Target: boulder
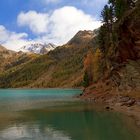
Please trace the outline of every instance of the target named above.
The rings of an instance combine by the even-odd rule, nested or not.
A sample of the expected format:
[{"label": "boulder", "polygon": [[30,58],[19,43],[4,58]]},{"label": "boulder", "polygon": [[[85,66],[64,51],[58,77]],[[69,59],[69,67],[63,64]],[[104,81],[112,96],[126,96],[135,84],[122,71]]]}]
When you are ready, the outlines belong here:
[{"label": "boulder", "polygon": [[127,97],[123,97],[121,96],[119,100],[119,102],[128,102],[130,99],[130,97],[126,96]]},{"label": "boulder", "polygon": [[133,106],[135,103],[136,102],[135,99],[130,99],[126,104],[128,107]]},{"label": "boulder", "polygon": [[140,100],[135,102],[137,103],[136,104],[139,106],[140,106]]}]

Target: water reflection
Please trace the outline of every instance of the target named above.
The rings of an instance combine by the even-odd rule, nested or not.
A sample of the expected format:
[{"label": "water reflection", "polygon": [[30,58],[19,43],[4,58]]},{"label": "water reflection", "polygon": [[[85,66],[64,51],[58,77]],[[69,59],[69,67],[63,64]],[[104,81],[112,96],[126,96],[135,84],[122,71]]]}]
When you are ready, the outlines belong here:
[{"label": "water reflection", "polygon": [[[59,95],[61,92],[61,98],[57,97],[52,100],[52,96],[50,99],[50,91],[53,95],[58,94],[58,90],[34,91],[19,90],[11,92],[6,90],[7,91],[0,91],[0,140],[139,140],[140,136],[134,133],[131,128],[129,129],[123,121],[122,116],[119,114],[111,112],[107,112],[101,109],[95,108],[94,105],[83,103],[74,99],[70,97],[70,92],[72,92],[71,97],[75,94],[75,90],[59,90]],[[65,98],[61,99],[63,95]]]},{"label": "water reflection", "polygon": [[6,120],[3,119],[3,125],[0,126],[0,140],[139,140],[139,136],[134,133],[129,129],[125,126],[119,114],[109,112],[92,110],[88,106],[82,105],[73,105],[65,106],[53,107],[49,109],[41,108],[43,109],[36,109],[14,112],[14,114],[13,115],[7,114],[5,114]]},{"label": "water reflection", "polygon": [[43,133],[41,132],[40,128],[36,125],[37,126],[33,126],[29,127],[28,125],[24,125],[20,126],[14,126],[9,128],[2,131],[0,135],[0,140],[26,140],[30,139],[31,140],[31,139],[38,140],[71,140],[71,138],[65,134],[65,133],[61,131],[55,130],[49,126],[46,126],[46,127]]}]

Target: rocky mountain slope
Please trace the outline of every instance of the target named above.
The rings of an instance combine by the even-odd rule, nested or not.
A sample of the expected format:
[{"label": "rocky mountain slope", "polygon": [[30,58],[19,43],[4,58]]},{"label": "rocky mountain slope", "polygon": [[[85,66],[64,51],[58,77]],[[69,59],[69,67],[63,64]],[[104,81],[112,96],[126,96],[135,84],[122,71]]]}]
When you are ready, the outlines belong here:
[{"label": "rocky mountain slope", "polygon": [[7,49],[0,45],[0,57],[3,58],[3,59],[13,55],[14,53],[14,51],[7,50]]},{"label": "rocky mountain slope", "polygon": [[[90,66],[94,66],[92,70],[92,74],[88,72],[88,76],[86,82],[91,78],[90,82],[88,82],[88,86],[86,87],[85,92],[82,96],[82,98],[86,98],[91,100],[108,103],[111,105],[113,104],[118,105],[116,104],[122,105],[131,106],[135,104],[139,104],[140,96],[140,1],[135,1],[137,2],[133,2],[133,7],[128,3],[128,8],[126,4],[126,11],[122,9],[122,14],[118,16],[118,20],[110,24],[107,20],[99,31],[99,48],[101,51],[101,57],[97,57],[98,48],[91,53],[96,56],[93,65],[92,61]],[[106,5],[104,10],[108,10]],[[107,14],[103,16],[108,16]]]},{"label": "rocky mountain slope", "polygon": [[20,51],[25,52],[33,53],[40,54],[45,54],[52,50],[56,48],[56,46],[55,45],[51,43],[47,44],[42,44],[36,43],[34,44],[29,44],[25,46],[23,46],[20,50]]},{"label": "rocky mountain slope", "polygon": [[16,52],[9,50],[8,51],[5,47],[1,46],[0,47],[0,63],[1,61],[0,66],[0,73],[5,73],[3,72],[7,71],[12,68],[13,70],[15,66],[16,67],[20,66],[25,63],[26,63],[36,57],[38,56],[35,54],[29,54],[21,52]]}]

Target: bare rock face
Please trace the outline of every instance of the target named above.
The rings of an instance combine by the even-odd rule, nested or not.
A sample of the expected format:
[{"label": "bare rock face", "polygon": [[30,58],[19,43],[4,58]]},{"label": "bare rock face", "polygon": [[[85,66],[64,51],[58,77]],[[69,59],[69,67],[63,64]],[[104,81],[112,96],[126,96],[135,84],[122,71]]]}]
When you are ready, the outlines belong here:
[{"label": "bare rock face", "polygon": [[113,80],[117,83],[118,83],[117,85],[119,90],[122,91],[130,92],[136,89],[140,90],[140,60],[135,61],[133,60],[129,60],[125,65],[125,66],[121,68],[116,72],[119,74],[114,76],[114,73],[113,76],[114,79]]},{"label": "bare rock face", "polygon": [[118,40],[116,58],[116,64],[118,64],[118,66],[113,68],[111,75],[112,82],[117,86],[119,91],[123,91],[130,92],[136,89],[139,89],[140,91],[140,11],[139,13],[140,5],[140,1],[135,8],[129,11],[124,15],[123,19],[119,21],[118,26]]},{"label": "bare rock face", "polygon": [[86,44],[92,40],[96,35],[97,34],[93,31],[89,31],[85,30],[83,31],[79,31],[68,43],[68,45],[76,44],[81,45],[82,44]]},{"label": "bare rock face", "polygon": [[0,57],[3,58],[8,58],[8,57],[13,55],[15,52],[7,49],[4,47],[0,45]]}]

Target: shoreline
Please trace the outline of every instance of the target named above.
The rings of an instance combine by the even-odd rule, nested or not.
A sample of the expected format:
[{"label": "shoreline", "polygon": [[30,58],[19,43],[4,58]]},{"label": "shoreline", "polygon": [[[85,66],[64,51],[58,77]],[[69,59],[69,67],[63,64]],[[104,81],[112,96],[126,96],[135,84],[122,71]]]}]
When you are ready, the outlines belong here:
[{"label": "shoreline", "polygon": [[140,108],[136,105],[135,105],[131,107],[121,106],[123,107],[118,106],[114,106],[113,109],[113,110],[121,113],[128,116],[129,117],[130,117],[134,120],[135,124],[139,129],[140,131]]},{"label": "shoreline", "polygon": [[75,97],[88,102],[92,103],[98,106],[100,103],[104,108],[104,109],[108,111],[111,110],[118,112],[119,112],[130,117],[134,119],[136,125],[140,130],[140,98],[136,98],[128,96],[129,95],[121,94],[119,93],[114,91],[112,92],[106,91],[108,92],[103,92],[101,91],[97,93],[95,90],[93,94],[93,91],[81,88],[40,88],[42,89],[36,88],[9,88],[5,89],[0,89],[1,90],[40,90],[57,89],[72,90],[72,89],[76,90],[80,90],[84,92],[79,95]]},{"label": "shoreline", "polygon": [[80,90],[83,91],[83,88],[63,88],[59,87],[61,88],[0,88],[0,90],[49,90],[53,89],[58,90],[56,89],[61,90],[61,89],[68,90],[74,90],[72,89],[76,90]]},{"label": "shoreline", "polygon": [[135,124],[138,129],[139,133],[140,131],[140,98],[131,97],[127,95],[124,95],[122,94],[118,96],[118,94],[110,92],[104,93],[100,92],[100,93],[93,94],[93,93],[88,91],[87,93],[86,90],[85,90],[82,95],[81,94],[78,98],[87,102],[94,103],[92,104],[99,105],[99,104],[103,105],[104,109],[108,111],[114,110],[112,111],[118,112],[132,118],[134,120]]}]

